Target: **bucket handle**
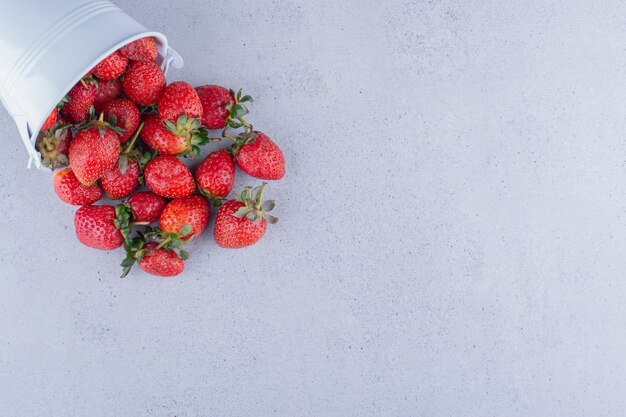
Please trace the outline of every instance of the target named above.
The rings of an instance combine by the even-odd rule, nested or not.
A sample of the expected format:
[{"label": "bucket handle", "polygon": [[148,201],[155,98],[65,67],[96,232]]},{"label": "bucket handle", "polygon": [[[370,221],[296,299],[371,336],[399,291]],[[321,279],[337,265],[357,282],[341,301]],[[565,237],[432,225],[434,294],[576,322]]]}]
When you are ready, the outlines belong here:
[{"label": "bucket handle", "polygon": [[168,45],[166,51],[162,65],[163,74],[167,74],[171,65],[175,68],[179,69],[183,67],[183,60],[178,52]]},{"label": "bucket handle", "polygon": [[39,154],[35,148],[31,140],[30,131],[28,126],[28,122],[26,117],[22,115],[13,115],[14,120],[16,124],[21,138],[30,156],[27,167],[30,169],[34,163],[37,169],[41,168],[41,160]]}]

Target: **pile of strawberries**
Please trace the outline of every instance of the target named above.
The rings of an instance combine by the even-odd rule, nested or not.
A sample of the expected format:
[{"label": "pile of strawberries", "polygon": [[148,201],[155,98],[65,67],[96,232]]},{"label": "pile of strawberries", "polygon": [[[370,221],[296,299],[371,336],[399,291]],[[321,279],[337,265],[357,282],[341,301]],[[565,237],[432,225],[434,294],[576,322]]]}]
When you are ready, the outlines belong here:
[{"label": "pile of strawberries", "polygon": [[[76,237],[85,245],[95,249],[112,250],[123,246],[127,255],[121,264],[124,277],[136,262],[143,271],[159,276],[175,276],[181,273],[189,256],[186,247],[206,229],[212,205],[219,207],[215,221],[214,240],[222,248],[239,248],[256,243],[264,234],[268,223],[278,220],[267,213],[274,208],[274,201],[262,201],[266,182],[255,188],[247,187],[233,199],[228,199],[233,187],[237,167],[248,175],[264,180],[279,180],[285,175],[285,159],[279,147],[265,134],[255,130],[243,117],[248,113],[247,105],[253,98],[216,85],[207,85],[195,88],[184,82],[166,83],[165,76],[156,61],[158,53],[155,38],[143,38],[125,46],[102,61],[74,86],[47,119],[36,141],[44,165],[54,170],[54,190],[63,202],[80,206],[74,217]],[[211,153],[202,161],[194,174],[178,157],[200,158],[202,145],[224,139],[231,140],[231,146]],[[110,200],[124,200],[116,204],[95,204],[105,196]],[[209,130],[218,130],[219,137],[211,137]]]}]

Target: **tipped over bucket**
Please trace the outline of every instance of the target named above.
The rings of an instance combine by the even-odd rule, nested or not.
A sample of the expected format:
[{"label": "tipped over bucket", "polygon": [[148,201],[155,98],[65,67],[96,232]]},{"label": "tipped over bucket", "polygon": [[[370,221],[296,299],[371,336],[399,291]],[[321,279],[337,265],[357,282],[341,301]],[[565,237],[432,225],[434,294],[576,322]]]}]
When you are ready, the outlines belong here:
[{"label": "tipped over bucket", "polygon": [[[41,158],[34,145],[41,127],[50,113],[72,87],[99,62],[121,47],[137,39],[152,36],[157,40],[159,51],[158,61],[165,73],[171,65],[177,68],[183,67],[182,59],[168,44],[167,39],[163,34],[150,31],[109,1],[93,0],[22,0],[16,1],[0,0],[0,99],[16,123],[23,142],[30,156],[29,167],[33,163],[39,168],[41,164]],[[23,23],[28,16],[28,24]]]}]

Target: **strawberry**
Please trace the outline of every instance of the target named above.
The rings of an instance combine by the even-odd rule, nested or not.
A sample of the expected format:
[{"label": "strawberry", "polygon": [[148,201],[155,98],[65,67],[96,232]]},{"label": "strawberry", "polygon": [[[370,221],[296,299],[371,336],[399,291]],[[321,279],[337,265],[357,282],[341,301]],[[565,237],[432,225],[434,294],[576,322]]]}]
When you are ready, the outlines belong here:
[{"label": "strawberry", "polygon": [[104,115],[106,121],[124,130],[119,135],[119,139],[121,143],[128,141],[133,135],[139,126],[140,120],[140,114],[138,108],[131,100],[120,98],[107,102],[102,108]]},{"label": "strawberry", "polygon": [[199,157],[201,150],[201,146],[209,142],[208,131],[202,125],[200,119],[202,115],[202,104],[195,90],[189,84],[182,82],[175,82],[166,87],[158,103],[158,116],[164,125],[158,126],[155,121],[151,122],[150,134],[145,141],[154,143],[155,149],[164,150],[163,154],[174,155],[184,153],[194,157]]},{"label": "strawberry", "polygon": [[242,193],[236,199],[227,201],[218,211],[215,221],[214,236],[215,241],[220,247],[227,248],[239,248],[251,245],[257,242],[264,234],[268,223],[275,223],[278,219],[266,213],[274,208],[275,203],[270,200],[263,202],[261,201],[265,184],[253,189],[246,187]]},{"label": "strawberry", "polygon": [[93,73],[99,80],[109,81],[120,77],[125,71],[128,64],[128,58],[122,55],[118,50],[107,57],[94,67]]},{"label": "strawberry", "polygon": [[72,123],[76,124],[88,118],[89,111],[95,100],[97,92],[97,87],[91,82],[87,82],[82,80],[72,88],[67,95],[69,101],[64,104],[61,110],[62,115]]},{"label": "strawberry", "polygon": [[161,248],[158,248],[158,243],[148,243],[143,250],[144,252],[142,258],[139,263],[139,267],[144,271],[152,275],[163,277],[171,277],[176,276],[182,273],[184,269],[184,261],[174,251]]},{"label": "strawberry", "polygon": [[130,60],[137,61],[152,61],[156,60],[158,53],[156,41],[154,37],[145,37],[137,40],[126,45],[119,50],[119,52]]},{"label": "strawberry", "polygon": [[55,192],[62,201],[72,205],[89,205],[94,203],[101,199],[103,194],[102,191],[98,185],[86,186],[81,183],[70,169],[63,169],[55,173],[53,179]]},{"label": "strawberry", "polygon": [[122,199],[129,195],[136,189],[139,184],[139,178],[141,174],[141,171],[137,162],[133,160],[128,160],[128,166],[124,172],[120,169],[119,164],[115,164],[115,166],[104,174],[101,179],[102,186],[105,191],[108,198],[113,200]]},{"label": "strawberry", "polygon": [[[184,261],[190,256],[183,248],[185,242],[182,241],[178,234],[167,235],[159,230],[146,227],[143,233],[138,232],[136,237],[130,239],[126,239],[124,246],[126,257],[121,264],[123,268],[122,277],[125,277],[136,262],[139,262],[140,267],[146,272],[160,276],[172,276],[180,274],[184,267]],[[188,224],[181,232],[183,236],[188,235],[191,228]]]},{"label": "strawberry", "polygon": [[235,166],[231,155],[227,150],[224,149],[210,153],[198,167],[195,174],[196,182],[201,193],[211,200],[214,204],[219,205],[224,198],[228,196],[233,187],[235,178]]},{"label": "strawberry", "polygon": [[141,136],[145,144],[162,155],[177,155],[185,153],[187,150],[187,143],[185,137],[176,135],[164,127],[162,123],[155,114],[147,114],[142,117],[144,127]]},{"label": "strawberry", "polygon": [[132,139],[124,148],[120,153],[117,164],[103,175],[101,179],[102,185],[109,199],[122,199],[129,195],[136,189],[140,182],[142,171],[149,159],[149,154],[144,157],[139,150],[133,147],[144,125],[140,125],[136,131]]},{"label": "strawberry", "polygon": [[283,154],[279,147],[266,135],[260,132],[254,131],[243,133],[236,138],[228,137],[236,141],[233,148],[233,152],[237,164],[241,170],[250,175],[257,178],[267,180],[277,180],[283,178],[285,174],[285,159]]},{"label": "strawberry", "polygon": [[72,133],[69,125],[63,119],[59,118],[52,128],[40,132],[36,141],[36,147],[42,157],[42,164],[47,167],[53,170],[60,167],[67,166],[69,162],[67,156],[72,138]]},{"label": "strawberry", "polygon": [[202,118],[203,112],[203,108],[202,103],[197,93],[192,86],[185,82],[175,82],[168,85],[164,90],[158,102],[158,116],[163,121],[168,120],[174,122],[178,120],[183,114],[187,114],[188,118]]},{"label": "strawberry", "polygon": [[[196,88],[202,104],[203,110],[202,123],[209,129],[221,129],[227,126],[232,111],[238,104],[253,100],[250,96],[241,97],[241,94],[239,93],[240,100],[238,102],[233,92],[223,87],[216,85],[205,85]],[[240,106],[236,112],[241,117],[247,113],[245,106]]]},{"label": "strawberry", "polygon": [[160,96],[166,85],[165,77],[160,67],[155,62],[149,61],[145,62],[141,61],[132,61],[122,83],[124,92],[129,99],[140,105],[147,106],[156,104]]},{"label": "strawberry", "polygon": [[114,128],[103,121],[103,114],[101,114],[99,119],[91,122],[85,125],[83,130],[80,130],[70,144],[69,155],[69,164],[76,176],[83,184],[88,185],[95,183],[105,173],[113,168],[117,161],[120,153],[120,145],[119,140]]},{"label": "strawberry", "polygon": [[96,97],[93,104],[95,109],[95,112],[99,114],[102,110],[104,104],[111,100],[118,98],[122,92],[122,85],[120,79],[109,81],[100,81],[98,87]]},{"label": "strawberry", "polygon": [[55,108],[49,115],[42,126],[40,130],[41,131],[49,130],[49,129],[53,127],[57,120],[58,116],[58,112],[56,108]]},{"label": "strawberry", "polygon": [[127,202],[131,210],[135,222],[148,224],[158,221],[162,212],[166,205],[166,199],[151,192],[139,192],[132,195]]},{"label": "strawberry", "polygon": [[194,179],[188,167],[174,156],[158,156],[148,163],[144,173],[146,185],[154,192],[159,195],[168,198],[172,198],[183,197],[192,194],[195,188]]},{"label": "strawberry", "polygon": [[124,242],[124,238],[121,233],[115,225],[116,217],[115,207],[108,205],[97,206],[89,205],[82,207],[76,211],[74,220],[76,235],[81,243],[92,248],[104,250],[111,250],[120,247]]},{"label": "strawberry", "polygon": [[[178,234],[184,242],[185,241],[196,238],[203,232],[207,225],[210,213],[210,206],[205,198],[199,195],[189,195],[189,196],[177,198],[167,204],[160,217],[160,225],[162,232],[169,234]],[[183,231],[184,226],[190,226],[190,228],[183,238]]]}]

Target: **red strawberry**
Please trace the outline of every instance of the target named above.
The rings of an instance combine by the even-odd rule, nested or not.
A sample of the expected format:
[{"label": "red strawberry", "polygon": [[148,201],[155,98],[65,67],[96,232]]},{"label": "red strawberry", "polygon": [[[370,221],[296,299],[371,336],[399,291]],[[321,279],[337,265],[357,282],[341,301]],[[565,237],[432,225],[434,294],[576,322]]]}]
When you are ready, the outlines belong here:
[{"label": "red strawberry", "polygon": [[139,178],[141,175],[141,171],[139,165],[136,161],[129,159],[128,162],[128,166],[124,172],[121,171],[119,164],[115,164],[113,168],[104,174],[101,179],[102,186],[105,191],[108,198],[114,200],[125,198],[135,190],[139,184]]},{"label": "red strawberry", "polygon": [[109,205],[97,206],[90,205],[84,206],[77,210],[74,221],[76,234],[80,242],[89,247],[97,249],[110,250],[120,247],[124,243],[124,238],[118,229],[115,224],[116,218],[116,212],[114,207]]},{"label": "red strawberry", "polygon": [[270,200],[262,203],[261,200],[265,184],[261,186],[253,189],[246,187],[242,193],[237,199],[228,201],[219,209],[215,220],[214,237],[215,241],[220,247],[229,248],[239,248],[251,245],[259,241],[266,231],[267,223],[275,223],[278,219],[266,213],[274,208],[274,202]]},{"label": "red strawberry", "polygon": [[202,119],[203,111],[203,107],[198,94],[191,85],[185,82],[175,82],[168,85],[163,92],[158,103],[158,114],[160,119],[164,121],[167,120],[175,122],[184,114],[189,118],[197,117]]},{"label": "red strawberry", "polygon": [[188,167],[174,156],[158,156],[148,163],[144,172],[145,182],[149,189],[161,196],[168,198],[172,198],[183,197],[192,194],[195,188],[194,179]]},{"label": "red strawberry", "polygon": [[144,157],[139,150],[134,147],[136,141],[143,128],[143,123],[137,129],[131,141],[121,150],[117,164],[103,175],[101,179],[102,186],[110,199],[121,199],[131,194],[137,187],[140,183],[140,178],[142,174],[142,169],[148,162],[150,155]]},{"label": "red strawberry", "polygon": [[53,127],[56,122],[58,117],[58,113],[56,107],[49,115],[39,131],[43,131],[48,130]]},{"label": "red strawberry", "polygon": [[89,110],[94,103],[97,91],[96,86],[89,82],[82,80],[73,87],[67,95],[69,101],[64,104],[61,110],[62,115],[68,119],[72,123],[76,124],[88,118]]},{"label": "red strawberry", "polygon": [[96,66],[93,70],[93,75],[102,80],[109,81],[120,77],[124,72],[128,64],[128,59],[118,51],[116,51],[107,57],[98,64]]},{"label": "red strawberry", "polygon": [[164,154],[175,154],[186,153],[194,157],[198,157],[201,151],[200,147],[209,142],[208,131],[202,125],[200,119],[202,115],[202,105],[196,92],[189,84],[182,82],[175,82],[166,87],[158,103],[158,115],[165,128],[170,134],[157,127],[156,122],[152,122],[151,136],[147,138],[148,143],[152,142],[157,149],[165,150]]},{"label": "red strawberry", "polygon": [[98,114],[102,111],[102,107],[109,101],[117,98],[121,95],[122,91],[122,85],[120,79],[109,81],[100,81],[98,84],[98,90],[93,104],[95,108],[96,113]]},{"label": "red strawberry", "polygon": [[171,277],[176,276],[182,273],[184,269],[184,262],[175,251],[159,248],[157,243],[147,243],[143,249],[143,255],[139,263],[140,268],[145,272],[156,276],[165,277]]},{"label": "red strawberry", "polygon": [[154,62],[132,61],[122,83],[124,91],[128,98],[140,105],[147,106],[156,104],[160,96],[166,85],[165,77],[160,67]]},{"label": "red strawberry", "polygon": [[72,136],[70,127],[63,119],[59,118],[54,126],[47,130],[40,132],[36,141],[36,147],[42,157],[42,164],[47,167],[54,169],[68,165],[69,161],[67,156]]},{"label": "red strawberry", "polygon": [[144,127],[141,136],[145,144],[162,155],[177,155],[185,153],[187,149],[187,145],[186,138],[181,136],[176,135],[164,127],[162,123],[156,115],[152,114],[146,114],[143,118]]},{"label": "red strawberry", "polygon": [[90,185],[94,183],[105,173],[113,168],[117,161],[120,153],[120,145],[118,137],[114,130],[107,123],[103,122],[103,117],[102,113],[100,119],[89,123],[84,130],[80,130],[72,141],[69,150],[69,164],[76,176],[83,184]]},{"label": "red strawberry", "polygon": [[53,178],[54,186],[54,190],[61,200],[69,204],[76,205],[90,205],[101,199],[103,194],[102,191],[98,185],[88,186],[82,184],[70,169],[63,169],[55,173]]},{"label": "red strawberry", "polygon": [[285,159],[283,154],[279,147],[266,135],[260,132],[253,131],[239,136],[234,148],[235,160],[240,169],[251,176],[261,179],[270,180],[277,180],[283,178],[285,174]]},{"label": "red strawberry", "polygon": [[[108,102],[103,106],[102,111],[104,112],[105,120],[107,120],[123,130],[119,135],[120,142],[123,143],[130,139],[138,128],[140,121],[140,114],[136,105],[131,100],[120,98]],[[111,120],[111,116],[114,116],[114,120]]]},{"label": "red strawberry", "polygon": [[[203,231],[207,225],[210,213],[210,206],[205,198],[199,195],[189,195],[189,196],[178,198],[171,201],[164,209],[160,217],[160,225],[162,232],[170,234],[178,234],[183,241],[198,237]],[[188,225],[192,227],[188,230],[183,230],[183,227]]]},{"label": "red strawberry", "polygon": [[148,224],[155,222],[159,219],[164,208],[167,202],[163,197],[151,192],[139,192],[132,195],[128,200],[128,204],[130,207],[135,222]]},{"label": "red strawberry", "polygon": [[139,39],[121,48],[120,53],[129,59],[135,61],[152,61],[156,60],[158,53],[156,41],[153,37],[148,37]]},{"label": "red strawberry", "polygon": [[226,150],[223,149],[209,154],[198,167],[195,174],[196,181],[200,190],[204,195],[218,205],[229,194],[233,187],[235,178],[235,166],[231,154]]},{"label": "red strawberry", "polygon": [[235,103],[235,96],[227,89],[217,85],[206,85],[195,88],[198,94],[202,104],[203,110],[202,123],[209,129],[220,129],[226,126],[230,111],[226,105]]}]

